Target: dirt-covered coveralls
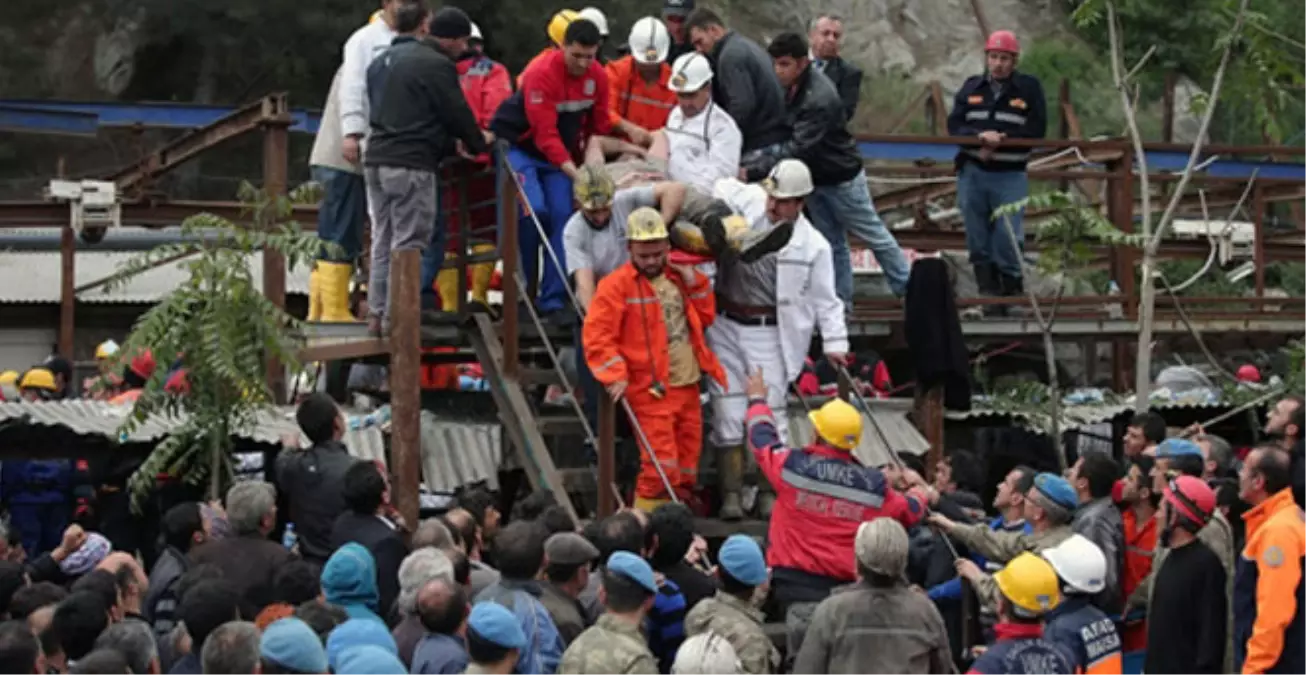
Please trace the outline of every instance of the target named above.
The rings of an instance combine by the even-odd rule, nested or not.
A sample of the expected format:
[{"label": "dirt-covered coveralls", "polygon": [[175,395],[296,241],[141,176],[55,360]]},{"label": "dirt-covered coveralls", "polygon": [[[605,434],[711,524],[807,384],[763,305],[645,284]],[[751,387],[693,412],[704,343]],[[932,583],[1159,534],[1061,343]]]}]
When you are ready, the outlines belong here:
[{"label": "dirt-covered coveralls", "polygon": [[[699,381],[704,374],[720,387],[726,385],[726,374],[704,339],[704,329],[714,321],[716,308],[708,277],[696,271],[691,283],[670,268],[658,279],[649,281],[629,261],[600,281],[583,326],[584,355],[597,381],[606,386],[625,380],[628,385],[624,394],[664,473],[674,489],[687,491],[695,485],[702,442],[702,421]],[[641,468],[636,484],[636,497],[646,502],[670,498],[645,448],[641,451]]]}]

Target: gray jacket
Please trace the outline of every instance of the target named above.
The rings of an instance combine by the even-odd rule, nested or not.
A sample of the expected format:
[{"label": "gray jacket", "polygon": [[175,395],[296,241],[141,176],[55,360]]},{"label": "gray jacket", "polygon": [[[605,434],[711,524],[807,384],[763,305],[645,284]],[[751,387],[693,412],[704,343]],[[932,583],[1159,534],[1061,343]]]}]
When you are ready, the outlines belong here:
[{"label": "gray jacket", "polygon": [[1117,614],[1122,610],[1124,601],[1120,574],[1123,564],[1124,543],[1123,522],[1119,511],[1108,496],[1081,505],[1076,511],[1072,524],[1073,531],[1086,537],[1099,547],[1105,555],[1107,563],[1106,587],[1093,597],[1093,604],[1108,614]]},{"label": "gray jacket", "polygon": [[712,83],[714,101],[727,111],[739,127],[743,140],[742,149],[744,153],[783,142],[788,138],[789,132],[786,121],[785,99],[782,88],[775,74],[770,57],[756,42],[731,30],[716,44],[712,55],[714,75]]},{"label": "gray jacket", "polygon": [[955,669],[943,620],[938,610],[925,594],[916,592],[903,585],[892,588],[874,588],[862,582],[837,589],[816,608],[793,667],[793,673],[955,673]]}]

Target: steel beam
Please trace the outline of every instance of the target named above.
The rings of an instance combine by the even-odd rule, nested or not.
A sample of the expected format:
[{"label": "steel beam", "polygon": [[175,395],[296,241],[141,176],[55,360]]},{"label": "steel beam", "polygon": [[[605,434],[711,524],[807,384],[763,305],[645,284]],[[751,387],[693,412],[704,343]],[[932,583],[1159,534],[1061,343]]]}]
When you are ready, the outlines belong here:
[{"label": "steel beam", "polygon": [[[239,224],[251,224],[255,221],[253,210],[249,205],[238,202],[183,201],[138,201],[123,203],[122,208],[122,221],[124,225],[151,228],[175,227],[191,216],[201,213],[209,213]],[[0,201],[0,228],[62,227],[69,219],[69,205],[60,203],[39,201]],[[317,206],[295,206],[290,219],[306,226],[316,226]]]},{"label": "steel beam", "polygon": [[98,117],[92,114],[51,110],[30,109],[19,106],[13,106],[0,103],[0,130],[19,133],[37,131],[43,134],[85,136],[94,137],[98,129]]},{"label": "steel beam", "polygon": [[[76,102],[52,100],[0,99],[0,108],[7,108],[30,116],[25,118],[14,118],[16,122],[29,122],[11,130],[49,132],[49,127],[60,120],[70,124],[71,117],[55,117],[62,115],[90,119],[95,126],[109,128],[121,127],[174,128],[192,129],[207,126],[232,113],[234,109],[227,106],[169,103]],[[297,109],[290,112],[293,122],[289,132],[316,134],[320,124],[321,115],[319,111]]]}]

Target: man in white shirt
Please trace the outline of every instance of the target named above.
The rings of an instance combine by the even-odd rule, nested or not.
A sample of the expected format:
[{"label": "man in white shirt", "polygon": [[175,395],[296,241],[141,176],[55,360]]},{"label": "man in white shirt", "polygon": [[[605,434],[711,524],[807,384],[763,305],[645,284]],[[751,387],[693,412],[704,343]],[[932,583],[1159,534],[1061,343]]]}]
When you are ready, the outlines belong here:
[{"label": "man in white shirt", "polygon": [[369,22],[355,31],[346,42],[343,49],[343,62],[333,79],[324,108],[323,119],[310,156],[310,166],[314,180],[322,186],[324,193],[319,212],[317,233],[320,239],[339,245],[339,251],[321,251],[310,281],[309,321],[347,322],[356,319],[349,310],[349,288],[354,262],[361,252],[364,225],[366,192],[361,171],[362,143],[370,127],[365,73],[375,57],[389,48],[394,37],[394,14],[400,0],[384,0]]},{"label": "man in white shirt", "polygon": [[[670,179],[690,185],[707,194],[711,194],[715,182],[722,178],[731,178],[738,175],[743,140],[738,126],[729,113],[712,101],[711,90],[713,71],[707,58],[695,51],[678,57],[673,66],[669,87],[678,94],[678,105],[670,114],[666,127],[661,133],[668,149],[668,171]],[[662,144],[656,140],[650,154],[656,155]]]}]

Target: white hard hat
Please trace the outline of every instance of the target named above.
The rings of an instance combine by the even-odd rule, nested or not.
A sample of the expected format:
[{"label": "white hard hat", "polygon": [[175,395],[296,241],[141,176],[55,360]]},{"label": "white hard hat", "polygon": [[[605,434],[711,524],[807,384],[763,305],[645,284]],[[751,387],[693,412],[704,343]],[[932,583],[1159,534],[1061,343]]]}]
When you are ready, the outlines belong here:
[{"label": "white hard hat", "polygon": [[483,40],[483,35],[479,27],[475,22],[471,22],[471,28],[470,32],[469,39],[474,40]]},{"label": "white hard hat", "polygon": [[590,21],[596,25],[602,37],[607,37],[609,34],[609,30],[607,18],[603,12],[597,8],[593,7],[587,7],[579,11],[579,17]]},{"label": "white hard hat", "polygon": [[1074,534],[1055,547],[1043,550],[1042,555],[1054,569],[1066,586],[1080,594],[1095,594],[1105,588],[1107,567],[1106,557],[1100,547],[1083,535]]},{"label": "white hard hat", "polygon": [[776,199],[786,199],[801,198],[810,194],[814,189],[811,173],[805,163],[797,159],[783,159],[775,165],[763,184],[767,194]]},{"label": "white hard hat", "polygon": [[678,57],[673,65],[669,86],[674,92],[687,94],[697,92],[712,81],[713,73],[710,63],[705,56],[697,52],[690,52]]},{"label": "white hard hat", "polygon": [[632,27],[628,42],[631,54],[634,60],[642,64],[656,64],[665,61],[670,50],[671,41],[669,33],[663,22],[654,16],[648,16],[638,20]]},{"label": "white hard hat", "polygon": [[671,670],[672,675],[721,674],[743,672],[742,665],[733,647],[723,635],[711,631],[695,635],[685,640],[677,651]]}]

